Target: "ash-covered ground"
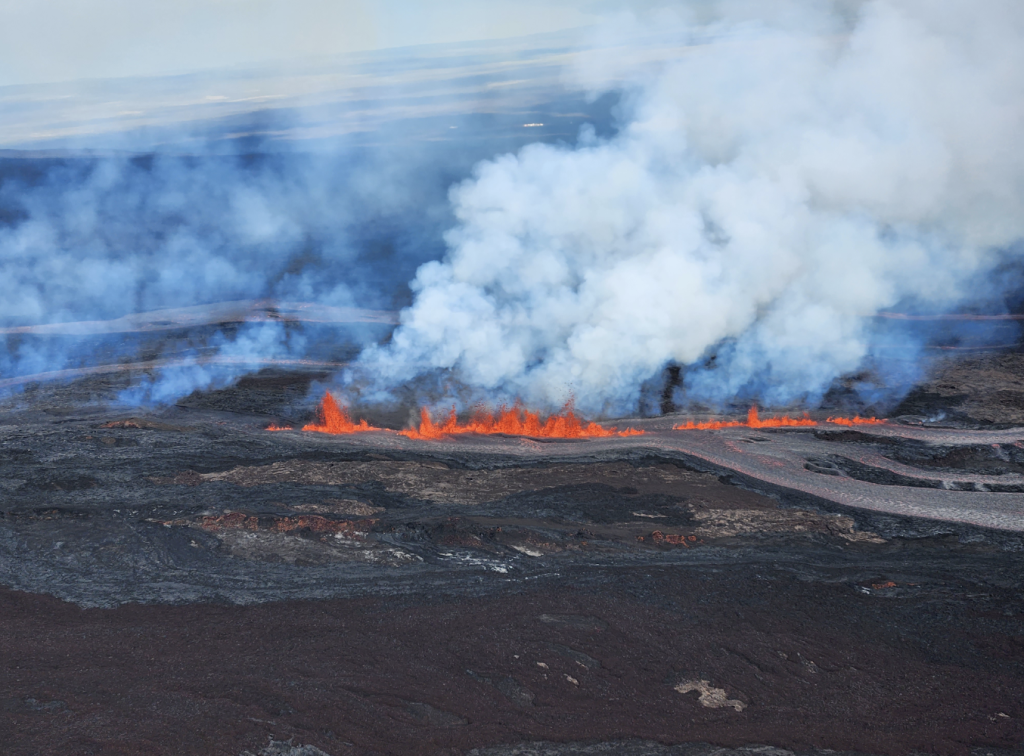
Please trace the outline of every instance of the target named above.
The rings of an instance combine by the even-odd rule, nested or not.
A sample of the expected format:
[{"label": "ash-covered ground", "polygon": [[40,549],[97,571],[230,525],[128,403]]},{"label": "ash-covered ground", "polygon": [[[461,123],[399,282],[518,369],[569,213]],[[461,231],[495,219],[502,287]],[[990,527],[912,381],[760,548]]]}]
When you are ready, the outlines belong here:
[{"label": "ash-covered ground", "polygon": [[269,370],[222,390],[194,394],[170,408],[145,413],[109,403],[133,378],[127,371],[32,385],[5,403],[0,431],[0,546],[3,752],[11,754],[669,754],[704,755],[742,753],[1004,754],[1020,752],[1024,734],[1024,565],[1024,434],[1018,353],[950,361],[914,392],[886,426],[672,432],[673,416],[633,421],[643,437],[568,441],[468,436],[434,443],[383,432],[341,436],[264,430],[271,421],[303,420],[303,398],[321,373]]}]

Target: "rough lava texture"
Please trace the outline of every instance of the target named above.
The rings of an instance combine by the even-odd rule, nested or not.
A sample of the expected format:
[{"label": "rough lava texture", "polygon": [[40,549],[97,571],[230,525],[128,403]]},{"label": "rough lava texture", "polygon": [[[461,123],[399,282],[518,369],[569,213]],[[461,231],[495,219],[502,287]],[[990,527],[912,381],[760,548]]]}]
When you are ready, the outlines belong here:
[{"label": "rough lava texture", "polygon": [[103,399],[123,389],[117,376],[93,376],[68,384],[39,384],[6,406],[0,431],[0,658],[0,740],[9,754],[216,754],[274,756],[393,754],[728,756],[843,753],[1008,756],[1024,742],[1024,570],[1018,557],[1024,546],[1024,428],[990,423],[925,391],[919,409],[886,426],[685,432],[669,430],[678,417],[642,420],[645,436],[579,441],[467,436],[427,443],[384,432],[344,436],[263,430],[272,422],[303,420],[285,408],[310,375],[278,372],[187,400],[160,413],[118,410]]}]

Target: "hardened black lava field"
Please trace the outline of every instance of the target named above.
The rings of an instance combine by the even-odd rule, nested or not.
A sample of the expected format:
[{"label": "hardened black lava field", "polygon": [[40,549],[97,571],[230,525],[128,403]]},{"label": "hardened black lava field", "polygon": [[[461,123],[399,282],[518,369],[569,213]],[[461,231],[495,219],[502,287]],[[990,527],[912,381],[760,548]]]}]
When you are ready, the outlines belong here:
[{"label": "hardened black lava field", "polygon": [[[4,406],[2,437],[0,548],[3,712],[0,736],[9,754],[611,754],[708,756],[733,753],[1006,754],[1019,752],[1024,735],[1024,568],[1019,560],[1024,538],[1024,426],[986,421],[992,401],[968,408],[922,385],[900,416],[883,426],[671,431],[675,417],[631,421],[644,436],[565,441],[471,435],[421,442],[384,432],[345,436],[264,430],[287,413],[318,374],[266,371],[222,391],[198,393],[161,412],[125,411],[103,401],[131,377],[113,374],[31,386]],[[942,408],[948,420],[928,422]]]}]

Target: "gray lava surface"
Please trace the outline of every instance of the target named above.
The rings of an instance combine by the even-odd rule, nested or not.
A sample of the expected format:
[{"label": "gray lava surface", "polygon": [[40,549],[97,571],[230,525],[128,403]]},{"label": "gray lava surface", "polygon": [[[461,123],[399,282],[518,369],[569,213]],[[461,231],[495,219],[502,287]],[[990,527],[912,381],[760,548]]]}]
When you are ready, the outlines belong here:
[{"label": "gray lava surface", "polygon": [[109,404],[110,375],[35,387],[5,405],[0,421],[0,680],[0,740],[9,754],[450,753],[454,754],[739,753],[1010,754],[1024,742],[1024,450],[1024,428],[908,420],[879,426],[673,432],[671,417],[637,421],[645,436],[573,441],[464,436],[437,442],[414,441],[387,431],[338,436],[265,429],[283,417],[311,376],[281,372],[145,414]]}]

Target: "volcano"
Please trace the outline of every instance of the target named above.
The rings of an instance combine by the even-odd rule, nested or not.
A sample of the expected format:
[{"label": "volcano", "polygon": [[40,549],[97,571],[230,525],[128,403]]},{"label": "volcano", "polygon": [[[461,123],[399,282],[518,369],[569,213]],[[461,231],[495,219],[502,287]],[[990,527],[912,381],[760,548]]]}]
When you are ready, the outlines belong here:
[{"label": "volcano", "polygon": [[0,195],[0,753],[18,756],[1022,756],[1024,749],[1024,271],[1024,5],[1008,0],[633,3],[445,4],[263,3],[91,3],[88,15],[23,1],[5,13]]}]

